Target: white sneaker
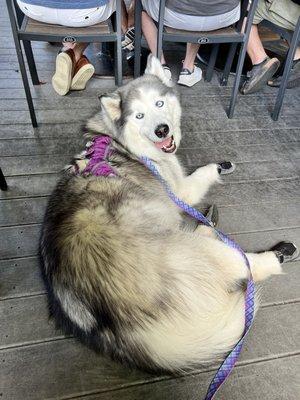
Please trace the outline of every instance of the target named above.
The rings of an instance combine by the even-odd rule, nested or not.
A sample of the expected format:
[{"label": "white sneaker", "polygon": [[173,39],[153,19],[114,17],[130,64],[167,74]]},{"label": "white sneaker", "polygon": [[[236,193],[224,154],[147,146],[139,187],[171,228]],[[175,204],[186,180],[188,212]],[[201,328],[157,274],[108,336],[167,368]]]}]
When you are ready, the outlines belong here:
[{"label": "white sneaker", "polygon": [[170,81],[172,78],[172,74],[170,68],[167,64],[162,64],[162,66],[164,70],[165,75]]},{"label": "white sneaker", "polygon": [[192,72],[188,69],[187,68],[183,68],[180,73],[179,78],[177,83],[181,85],[187,86],[190,87],[194,85],[199,82],[202,78],[202,71],[200,67],[194,66],[194,70]]}]

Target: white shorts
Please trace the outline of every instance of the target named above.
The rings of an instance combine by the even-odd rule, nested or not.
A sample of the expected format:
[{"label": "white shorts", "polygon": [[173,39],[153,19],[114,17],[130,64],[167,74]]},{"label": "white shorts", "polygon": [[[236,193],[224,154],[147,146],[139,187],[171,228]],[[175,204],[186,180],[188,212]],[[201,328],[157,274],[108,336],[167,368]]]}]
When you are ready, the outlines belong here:
[{"label": "white shorts", "polygon": [[22,12],[29,17],[35,20],[46,23],[52,24],[56,24],[69,27],[84,27],[93,25],[107,20],[116,9],[116,0],[110,0],[108,4],[99,7],[84,9],[59,9],[33,5],[25,3],[21,0],[16,0]]},{"label": "white shorts", "polygon": [[[198,16],[183,14],[171,10],[166,7],[165,10],[165,14],[164,25],[177,29],[192,31],[209,31],[223,28],[231,25],[237,22],[240,18],[240,4],[231,11],[226,13],[214,16]],[[159,0],[142,0],[143,7],[149,16],[156,21],[158,21],[159,9]]]}]

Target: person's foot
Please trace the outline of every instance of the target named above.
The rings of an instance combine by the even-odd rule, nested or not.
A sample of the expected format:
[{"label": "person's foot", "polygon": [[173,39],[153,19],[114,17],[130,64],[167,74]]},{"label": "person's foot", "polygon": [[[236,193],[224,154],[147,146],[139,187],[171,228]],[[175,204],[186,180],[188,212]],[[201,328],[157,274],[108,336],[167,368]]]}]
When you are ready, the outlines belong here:
[{"label": "person's foot", "polygon": [[170,80],[172,79],[172,75],[171,70],[168,64],[162,64],[163,69],[166,77]]},{"label": "person's foot", "polygon": [[67,51],[62,51],[57,55],[56,60],[56,68],[55,73],[52,78],[52,85],[55,91],[61,96],[65,95],[69,92],[74,71],[75,67],[75,55],[72,49],[65,50]]},{"label": "person's foot", "polygon": [[[287,87],[288,89],[300,86],[300,59],[293,61],[293,65],[289,75],[288,80]],[[282,80],[282,76],[278,76],[278,77],[268,81],[268,85],[274,87],[279,87],[281,84]]]},{"label": "person's foot", "polygon": [[94,66],[90,63],[87,57],[83,55],[77,62],[75,66],[74,75],[72,79],[70,89],[73,90],[81,90],[85,89],[87,83],[93,75],[95,71],[95,70]]},{"label": "person's foot", "polygon": [[200,67],[194,66],[194,70],[192,71],[186,68],[183,68],[180,73],[179,78],[177,83],[181,85],[187,86],[190,87],[194,85],[199,82],[202,78],[202,71]]},{"label": "person's foot", "polygon": [[240,90],[242,94],[248,94],[257,92],[263,88],[267,83],[270,78],[275,74],[280,65],[280,61],[276,58],[271,58],[267,57],[264,61],[260,63],[253,66],[252,70],[247,73],[247,80],[243,84]]}]

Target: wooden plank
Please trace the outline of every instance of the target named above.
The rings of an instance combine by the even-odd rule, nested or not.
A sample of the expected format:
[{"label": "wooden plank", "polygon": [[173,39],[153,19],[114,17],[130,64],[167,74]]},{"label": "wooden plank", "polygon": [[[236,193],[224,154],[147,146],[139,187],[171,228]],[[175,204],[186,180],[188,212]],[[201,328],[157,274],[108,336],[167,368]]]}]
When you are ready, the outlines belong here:
[{"label": "wooden plank", "polygon": [[42,222],[48,200],[48,198],[38,197],[39,198],[27,199],[3,200],[0,203],[1,210],[0,219],[0,226],[17,225],[38,223]]},{"label": "wooden plank", "polygon": [[186,148],[185,153],[189,155],[195,147],[201,149],[203,145],[210,146],[210,145],[231,147],[233,145],[237,146],[256,145],[260,144],[265,145],[278,143],[299,142],[299,129],[287,129],[283,131],[280,129],[264,129],[242,130],[234,131],[234,130],[206,132],[201,129],[190,131],[183,126],[182,141],[179,149]]},{"label": "wooden plank", "polygon": [[62,170],[70,161],[72,155],[61,154],[57,155],[43,155],[21,156],[14,156],[5,158],[5,165],[2,167],[5,172],[6,176],[23,175],[39,174],[43,174],[56,173]]},{"label": "wooden plank", "polygon": [[36,225],[28,225],[13,227],[0,228],[1,246],[0,258],[5,259],[19,257],[25,257],[29,256],[36,255],[38,251],[38,240],[40,232],[40,225],[38,224]]},{"label": "wooden plank", "polygon": [[219,162],[226,159],[235,162],[246,162],[267,161],[290,160],[291,158],[300,156],[300,140],[299,142],[268,144],[246,145],[242,145],[234,144],[236,145],[212,146],[203,147],[200,149],[196,148],[185,150],[189,165],[204,165],[213,162]]},{"label": "wooden plank", "polygon": [[249,252],[256,252],[263,251],[267,250],[271,248],[276,244],[281,241],[292,241],[300,249],[300,228],[287,229],[282,229],[274,231],[266,231],[246,233],[241,233],[231,234],[230,236],[239,243],[241,247]]},{"label": "wooden plank", "polygon": [[[19,198],[39,196],[49,195],[55,186],[57,182],[58,178],[58,174],[49,174],[47,175],[39,175],[25,176],[11,177],[7,177],[7,181],[9,188],[7,192],[0,191],[0,199]],[[5,171],[4,167],[2,171]]]},{"label": "wooden plank", "polygon": [[63,131],[65,136],[69,137],[72,136],[79,136],[79,133],[82,133],[82,126],[77,123],[48,124],[41,123],[38,127],[34,129],[31,124],[24,125],[18,124],[4,125],[0,125],[0,139],[5,139],[12,140],[10,139],[39,138],[46,138],[44,137],[53,138],[61,138],[61,132]]},{"label": "wooden plank", "polygon": [[[255,364],[245,365],[236,367],[230,377],[220,389],[216,396],[216,400],[254,400],[260,399],[269,400],[299,400],[299,384],[297,377],[300,373],[300,355],[265,361]],[[129,385],[123,389],[76,397],[77,400],[146,400],[191,400],[204,398],[210,382],[214,375],[214,371],[200,374],[192,374],[178,379],[174,378],[167,379],[149,384],[141,384],[137,386],[130,387]]]},{"label": "wooden plank", "polygon": [[261,293],[261,302],[262,306],[266,307],[275,304],[282,304],[287,302],[291,302],[295,301],[299,302],[300,298],[299,286],[300,276],[300,260],[284,264],[283,269],[284,275],[276,275],[265,281],[261,284],[262,288]]},{"label": "wooden plank", "polygon": [[[182,105],[184,113],[190,115],[194,113],[198,116],[216,116],[224,112],[230,98],[229,96],[219,96],[211,97],[203,96],[199,99],[187,99]],[[99,107],[99,99],[95,96],[90,97],[88,103],[86,100],[87,97],[77,97],[75,98],[54,96],[40,101],[36,103],[36,110],[54,109],[58,110],[60,108],[67,109],[86,108],[90,109],[94,107]],[[236,111],[239,116],[258,114],[263,115],[269,115],[274,102],[273,97],[263,96],[256,96],[258,97],[241,98],[237,104]],[[5,99],[0,102],[0,110],[27,110],[28,107],[25,99]],[[290,96],[285,97],[283,113],[286,115],[297,113],[300,96]],[[21,79],[19,71],[12,70],[8,71],[0,71],[0,78],[11,79]],[[40,79],[45,82],[51,82],[54,67],[49,72],[42,70],[39,74]]]},{"label": "wooden plank", "polygon": [[19,297],[44,293],[45,289],[40,274],[39,265],[39,261],[37,257],[27,257],[29,258],[12,259],[4,261],[0,261],[0,299]]},{"label": "wooden plank", "polygon": [[[36,112],[38,120],[44,123],[59,123],[72,122],[77,121],[77,123],[84,122],[96,112],[96,110],[88,109],[84,109],[79,112],[81,113],[76,113],[71,110],[41,110]],[[30,123],[30,119],[28,111],[11,111],[8,113],[4,111],[0,111],[0,118],[1,124],[9,124],[17,122],[15,121],[20,121],[20,123]]]},{"label": "wooden plank", "polygon": [[210,192],[206,199],[210,204],[215,203],[220,205],[257,204],[265,202],[293,202],[299,195],[300,190],[299,179],[292,179],[273,180],[267,181],[261,181],[238,183],[231,183],[215,186]]},{"label": "wooden plank", "polygon": [[96,34],[103,35],[111,33],[108,26],[108,21],[104,21],[100,23],[87,27],[81,28],[83,27],[75,28],[66,27],[59,25],[55,25],[43,23],[29,18],[28,22],[25,29],[25,33],[31,33],[52,34],[63,35],[67,36],[72,35],[98,35]]},{"label": "wooden plank", "polygon": [[[124,385],[130,385],[153,380],[158,378],[136,371],[131,371],[91,352],[72,339],[68,339],[11,349],[1,350],[2,366],[2,377],[4,398],[18,400],[49,398],[62,398],[99,391],[120,388]],[[247,363],[262,359],[269,358],[271,354],[282,355],[299,351],[298,339],[300,332],[300,304],[287,304],[289,305],[276,306],[263,309],[259,312],[253,328],[248,337],[241,359],[241,363]],[[15,376],[19,377],[17,386],[12,384]],[[31,369],[25,367],[29,362]],[[27,331],[24,327],[25,338]],[[39,329],[35,329],[36,334]],[[67,369],[68,374],[64,374]]]},{"label": "wooden plank", "polygon": [[5,156],[28,155],[54,154],[56,155],[63,154],[65,159],[67,155],[70,155],[69,159],[75,154],[83,150],[85,141],[83,139],[83,132],[78,132],[78,137],[73,136],[69,138],[64,136],[64,132],[61,131],[61,138],[47,139],[49,138],[41,139],[37,138],[31,139],[5,140],[1,142],[2,151]]},{"label": "wooden plank", "polygon": [[4,349],[8,347],[26,345],[41,341],[41,340],[46,341],[65,337],[60,331],[56,330],[53,321],[49,320],[47,308],[47,297],[43,294],[31,297],[19,298],[4,300],[0,301],[0,315],[3,322],[1,332],[0,349]]}]

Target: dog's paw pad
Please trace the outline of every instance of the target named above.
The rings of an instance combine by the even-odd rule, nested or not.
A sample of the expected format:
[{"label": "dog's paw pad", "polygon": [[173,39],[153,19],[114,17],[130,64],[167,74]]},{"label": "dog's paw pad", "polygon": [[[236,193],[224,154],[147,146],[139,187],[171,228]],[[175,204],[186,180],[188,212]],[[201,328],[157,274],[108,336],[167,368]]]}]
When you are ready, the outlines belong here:
[{"label": "dog's paw pad", "polygon": [[218,164],[218,172],[220,175],[224,175],[232,173],[235,169],[235,164],[229,161],[225,161]]},{"label": "dog's paw pad", "polygon": [[282,241],[273,247],[271,250],[274,251],[280,263],[283,263],[291,261],[295,259],[299,256],[299,251],[297,247],[296,247],[294,243],[285,241]]}]

